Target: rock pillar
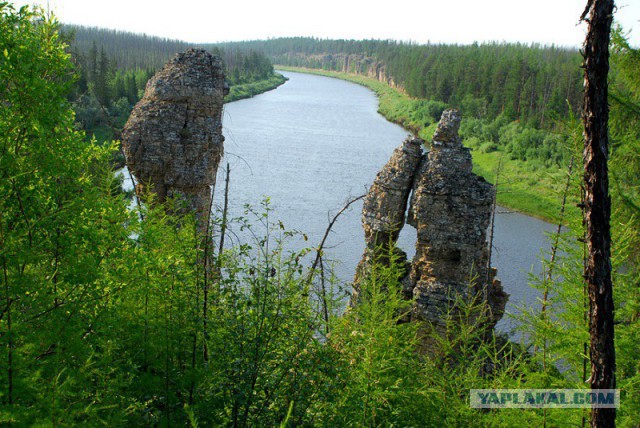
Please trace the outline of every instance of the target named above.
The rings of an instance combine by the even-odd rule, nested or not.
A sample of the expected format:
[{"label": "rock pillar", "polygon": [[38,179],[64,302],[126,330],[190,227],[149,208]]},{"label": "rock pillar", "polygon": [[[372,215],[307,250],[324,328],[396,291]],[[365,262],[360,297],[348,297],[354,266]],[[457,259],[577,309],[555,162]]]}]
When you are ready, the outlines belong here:
[{"label": "rock pillar", "polygon": [[493,186],[472,172],[472,159],[469,149],[463,146],[458,133],[461,118],[458,110],[446,110],[442,116],[420,175],[416,180],[410,204],[408,223],[417,229],[416,253],[412,263],[410,283],[413,287],[410,294],[413,300],[411,319],[426,321],[441,333],[445,326],[444,316],[451,310],[456,298],[465,301],[478,297],[487,302],[490,313],[486,322],[491,329],[502,316],[508,296],[504,292],[499,281],[494,280],[495,270],[489,270],[487,232],[491,216],[493,200]]},{"label": "rock pillar", "polygon": [[[376,254],[389,254],[389,246],[394,244],[403,225],[408,198],[411,192],[409,211],[407,222],[417,229],[416,255],[410,265],[410,273],[403,281],[405,297],[412,300],[411,320],[426,321],[439,335],[445,332],[447,314],[455,311],[455,301],[485,301],[489,312],[485,326],[492,329],[503,314],[508,296],[495,276],[495,269],[489,268],[487,234],[493,203],[493,186],[472,172],[472,161],[469,149],[464,147],[458,133],[461,118],[458,110],[445,110],[434,135],[430,150],[423,156],[419,140],[408,140],[395,151],[390,161],[378,175],[368,194],[363,207],[363,224],[367,246],[354,282],[355,294],[357,298],[359,277],[365,273],[364,268],[376,259]],[[430,352],[432,344],[427,338],[424,345]],[[352,298],[352,304],[358,303]]]},{"label": "rock pillar", "polygon": [[[401,146],[394,150],[392,157],[378,174],[364,201],[363,206],[362,222],[365,234],[366,247],[354,281],[354,293],[352,297],[354,303],[357,299],[359,278],[366,274],[373,260],[382,263],[386,263],[390,254],[390,249],[394,247],[405,221],[408,199],[412,189],[416,173],[423,157],[421,146],[425,141],[415,138],[408,138]],[[397,253],[401,263],[406,262],[406,255],[402,252]]]},{"label": "rock pillar", "polygon": [[223,99],[228,90],[224,77],[221,59],[201,49],[191,49],[177,55],[148,81],[143,98],[135,107],[123,131],[122,143],[128,167],[138,181],[139,194],[143,196],[152,190],[157,196],[158,202],[165,202],[167,198],[176,198],[178,202],[186,205],[185,209],[195,211],[200,228],[204,230],[211,204],[211,189],[215,182],[217,168],[223,153],[222,117]]}]

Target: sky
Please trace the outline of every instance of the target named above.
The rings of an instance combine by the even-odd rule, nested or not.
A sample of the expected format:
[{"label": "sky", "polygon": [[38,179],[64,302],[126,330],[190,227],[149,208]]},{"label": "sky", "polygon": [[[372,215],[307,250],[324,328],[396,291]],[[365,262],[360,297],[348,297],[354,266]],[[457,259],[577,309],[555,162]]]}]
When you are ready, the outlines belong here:
[{"label": "sky", "polygon": [[[374,0],[326,0],[318,1],[290,0],[87,0],[31,0],[11,2],[18,6],[25,4],[39,4],[53,12],[61,22],[122,30],[198,43],[262,39],[289,36],[312,36],[322,38],[371,39],[389,39],[419,42],[470,44],[474,42],[496,41],[517,42],[573,47],[581,46],[586,29],[586,24],[577,24],[587,0],[394,0],[382,2]],[[615,18],[625,29],[631,31],[629,38],[632,45],[640,47],[640,0],[618,0]]]}]

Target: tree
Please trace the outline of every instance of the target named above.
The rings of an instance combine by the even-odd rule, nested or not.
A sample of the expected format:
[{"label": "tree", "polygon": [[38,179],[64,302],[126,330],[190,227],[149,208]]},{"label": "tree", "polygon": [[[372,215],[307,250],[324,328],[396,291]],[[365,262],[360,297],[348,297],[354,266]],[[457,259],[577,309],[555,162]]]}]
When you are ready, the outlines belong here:
[{"label": "tree", "polygon": [[95,40],[94,40],[89,51],[88,58],[87,72],[88,74],[88,80],[94,81],[98,72],[98,51],[97,46]]},{"label": "tree", "polygon": [[[25,6],[18,11],[6,3],[0,3],[0,111],[0,307],[0,347],[2,354],[0,366],[0,403],[6,406],[0,414],[0,424],[13,421],[18,425],[34,425],[43,414],[56,426],[59,416],[72,406],[60,386],[77,380],[78,363],[93,354],[85,344],[95,327],[95,320],[102,299],[112,287],[103,281],[107,255],[122,247],[128,235],[120,225],[127,221],[126,206],[121,198],[113,195],[116,184],[108,165],[113,146],[100,147],[85,142],[84,135],[74,130],[74,116],[66,97],[70,89],[73,66],[57,31],[59,25],[41,12],[34,13]],[[20,416],[26,406],[33,408],[27,417]],[[47,392],[39,386],[45,383],[53,387]]]},{"label": "tree", "polygon": [[94,82],[94,89],[95,95],[98,100],[103,106],[108,107],[110,103],[109,89],[110,63],[103,46],[101,47],[97,71]]},{"label": "tree", "polygon": [[[590,305],[590,348],[591,370],[590,385],[592,389],[614,389],[616,384],[615,374],[614,318],[613,286],[611,276],[611,242],[610,223],[611,209],[609,193],[608,164],[608,98],[609,44],[614,4],[613,0],[589,0],[580,19],[588,22],[588,32],[584,46],[584,66],[585,72],[583,118],[585,143],[583,155],[584,165],[584,184],[585,188],[584,211],[588,256],[584,274],[587,283]],[[614,427],[616,412],[614,408],[610,409],[593,408],[591,427]]]},{"label": "tree", "polygon": [[136,76],[135,72],[132,72],[127,75],[126,84],[126,89],[127,97],[129,101],[133,106],[138,100],[138,89],[136,80]]}]

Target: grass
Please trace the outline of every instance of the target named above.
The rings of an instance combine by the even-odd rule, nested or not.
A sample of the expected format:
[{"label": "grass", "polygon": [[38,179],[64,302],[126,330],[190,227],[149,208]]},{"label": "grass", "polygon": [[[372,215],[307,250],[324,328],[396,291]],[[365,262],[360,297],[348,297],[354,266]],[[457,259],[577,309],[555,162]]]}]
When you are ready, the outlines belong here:
[{"label": "grass", "polygon": [[275,73],[270,78],[249,83],[231,86],[229,93],[225,98],[225,103],[236,101],[242,99],[250,98],[258,94],[260,94],[276,88],[286,82],[287,79],[279,73]]},{"label": "grass", "polygon": [[[509,155],[499,150],[486,154],[476,149],[484,142],[478,142],[477,147],[472,147],[474,172],[492,183],[496,183],[496,173],[501,163],[498,193],[498,203],[507,208],[549,221],[558,221],[564,183],[566,179],[566,171],[561,169],[540,167],[524,161],[510,159]],[[427,123],[418,119],[414,113],[416,107],[421,101],[410,97],[403,92],[377,80],[363,76],[339,72],[277,65],[278,70],[301,72],[342,79],[364,86],[375,92],[379,100],[378,112],[389,120],[402,126],[409,131],[430,142],[437,123]]]},{"label": "grass", "polygon": [[500,163],[500,175],[499,179],[497,201],[499,205],[552,222],[558,221],[563,192],[566,181],[566,171],[554,168],[535,168],[525,162],[511,160],[508,155],[500,151],[496,151],[489,153],[482,153],[477,150],[472,150],[474,172],[492,183],[496,183],[496,174]]}]

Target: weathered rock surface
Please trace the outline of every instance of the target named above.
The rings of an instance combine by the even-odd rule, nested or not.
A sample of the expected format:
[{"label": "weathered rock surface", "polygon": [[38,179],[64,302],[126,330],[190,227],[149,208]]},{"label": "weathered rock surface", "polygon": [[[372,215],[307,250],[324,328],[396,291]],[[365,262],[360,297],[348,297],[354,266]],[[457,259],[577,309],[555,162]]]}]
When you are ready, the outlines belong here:
[{"label": "weathered rock surface", "polygon": [[457,110],[447,110],[443,114],[420,174],[416,181],[410,204],[408,223],[417,229],[416,253],[413,260],[409,283],[412,288],[409,292],[413,300],[412,319],[428,321],[437,330],[444,331],[444,317],[457,299],[468,301],[476,295],[486,301],[490,310],[487,326],[492,328],[503,315],[508,296],[504,292],[499,281],[494,280],[495,270],[489,270],[488,257],[487,229],[490,221],[493,201],[493,186],[480,177],[472,173],[472,163],[470,151],[463,146],[458,133],[461,118]]},{"label": "weathered rock surface", "polygon": [[[495,269],[489,269],[488,261],[487,229],[490,221],[493,199],[493,186],[472,172],[471,153],[462,144],[458,131],[461,119],[458,110],[446,110],[434,135],[432,145],[426,156],[422,155],[419,140],[408,140],[398,149],[376,179],[367,196],[363,209],[363,223],[367,247],[354,282],[357,296],[357,283],[363,268],[376,257],[376,251],[389,251],[389,245],[394,244],[403,225],[409,190],[406,185],[412,186],[408,223],[417,229],[416,255],[411,263],[409,276],[403,280],[405,297],[412,300],[411,320],[427,321],[438,333],[444,334],[446,314],[452,312],[455,300],[469,301],[477,297],[487,302],[490,313],[485,326],[492,329],[503,314],[508,296],[495,276]],[[434,351],[428,341],[425,345],[427,352]]]},{"label": "weathered rock surface", "polygon": [[[357,275],[354,284],[354,290],[353,301],[357,300],[359,278],[363,275],[375,258],[379,262],[385,263],[389,255],[389,250],[393,247],[404,224],[408,199],[412,189],[415,176],[423,157],[421,146],[425,141],[417,138],[408,138],[401,146],[394,150],[392,157],[377,175],[363,203],[363,214],[362,221],[365,234],[366,247],[361,261],[357,269]],[[403,253],[398,255],[402,261],[406,261],[406,255]]]},{"label": "weathered rock surface", "polygon": [[388,244],[390,240],[395,242],[404,224],[408,198],[413,186],[414,178],[423,156],[421,146],[424,140],[408,138],[395,150],[390,160],[378,174],[363,203],[363,224],[367,246],[372,249],[381,245]]},{"label": "weathered rock surface", "polygon": [[151,190],[156,194],[159,202],[164,202],[167,198],[176,197],[187,203],[187,208],[195,211],[201,225],[208,216],[211,202],[211,187],[215,182],[217,168],[223,153],[222,117],[223,97],[228,91],[220,59],[201,49],[191,49],[175,56],[147,84],[144,96],[135,107],[123,131],[122,141],[128,167],[137,179],[141,196]]}]

